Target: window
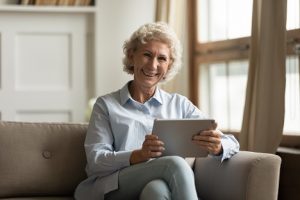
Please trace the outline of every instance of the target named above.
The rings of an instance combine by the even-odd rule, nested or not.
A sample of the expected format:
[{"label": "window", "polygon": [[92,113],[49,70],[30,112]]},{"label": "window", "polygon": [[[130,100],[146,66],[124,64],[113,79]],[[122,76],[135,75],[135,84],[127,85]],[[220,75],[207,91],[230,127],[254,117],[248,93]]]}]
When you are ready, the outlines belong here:
[{"label": "window", "polygon": [[239,131],[241,127],[241,120],[243,116],[243,111],[245,95],[245,91],[247,80],[248,60],[233,60],[231,61],[207,64],[200,64],[200,71],[199,76],[201,83],[200,82],[201,87],[199,92],[201,95],[199,102],[201,108],[207,108],[207,110],[201,109],[218,120],[219,126],[222,130],[231,131]]},{"label": "window", "polygon": [[[194,21],[195,26],[191,26],[192,36],[191,43],[193,54],[191,61],[192,65],[191,72],[191,98],[201,109],[219,122],[219,128],[226,132],[239,132],[241,129],[246,89],[249,57],[252,11],[252,0],[225,0],[221,1],[215,0],[193,0],[190,6],[191,12],[191,17]],[[284,134],[300,134],[300,99],[299,88],[300,84],[299,80],[300,34],[299,0],[288,0],[287,19],[287,45],[286,74],[286,104]]]},{"label": "window", "polygon": [[251,32],[252,1],[253,0],[221,0],[223,1],[215,0],[197,0],[197,10],[199,11],[199,15],[197,17],[198,25],[199,29],[198,34],[198,40],[201,43],[214,41],[231,39],[243,37],[250,36]]},{"label": "window", "polygon": [[[299,78],[300,74],[299,72],[300,66],[300,38],[299,40],[300,34],[300,15],[299,17],[300,5],[299,0],[287,0],[287,24],[288,36],[287,41],[288,49],[286,61],[286,80],[285,109],[285,113],[284,134],[300,135],[300,86],[300,82]],[[294,36],[298,35],[298,39]]]}]

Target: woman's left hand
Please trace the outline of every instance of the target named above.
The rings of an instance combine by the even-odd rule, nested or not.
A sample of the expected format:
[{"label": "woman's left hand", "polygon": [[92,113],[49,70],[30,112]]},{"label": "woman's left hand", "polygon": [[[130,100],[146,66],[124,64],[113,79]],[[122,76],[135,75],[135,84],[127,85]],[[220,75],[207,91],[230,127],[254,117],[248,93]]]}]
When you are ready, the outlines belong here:
[{"label": "woman's left hand", "polygon": [[220,155],[222,152],[221,137],[222,133],[218,130],[205,130],[196,135],[192,138],[193,142],[199,146],[200,148],[205,150],[212,154],[216,155]]}]

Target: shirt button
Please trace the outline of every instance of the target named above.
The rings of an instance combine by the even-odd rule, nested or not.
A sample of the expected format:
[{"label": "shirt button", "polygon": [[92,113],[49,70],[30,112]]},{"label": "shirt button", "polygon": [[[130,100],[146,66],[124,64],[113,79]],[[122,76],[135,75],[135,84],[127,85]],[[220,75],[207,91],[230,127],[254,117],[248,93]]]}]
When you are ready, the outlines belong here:
[{"label": "shirt button", "polygon": [[45,159],[50,159],[52,156],[51,152],[49,151],[44,151],[42,154]]}]

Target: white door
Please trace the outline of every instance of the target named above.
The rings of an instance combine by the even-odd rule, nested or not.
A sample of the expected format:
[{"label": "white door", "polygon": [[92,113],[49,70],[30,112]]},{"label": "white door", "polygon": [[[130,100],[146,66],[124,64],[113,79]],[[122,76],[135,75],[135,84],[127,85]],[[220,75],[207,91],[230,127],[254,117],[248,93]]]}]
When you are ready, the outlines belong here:
[{"label": "white door", "polygon": [[85,117],[84,115],[87,99],[87,82],[86,78],[87,60],[87,52],[88,18],[86,14],[76,13],[10,12],[1,12],[0,15],[0,109],[0,120],[29,121],[77,122],[84,121]]}]

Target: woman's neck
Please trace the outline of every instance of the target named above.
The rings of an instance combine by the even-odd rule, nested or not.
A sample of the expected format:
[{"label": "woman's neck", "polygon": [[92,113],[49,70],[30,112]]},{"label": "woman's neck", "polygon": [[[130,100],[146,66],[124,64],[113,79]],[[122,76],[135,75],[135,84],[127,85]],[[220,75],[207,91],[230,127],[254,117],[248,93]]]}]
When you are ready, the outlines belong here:
[{"label": "woman's neck", "polygon": [[145,103],[147,101],[154,95],[156,87],[148,88],[140,86],[137,86],[134,81],[133,81],[129,83],[129,91],[131,95],[134,100],[141,103]]}]

